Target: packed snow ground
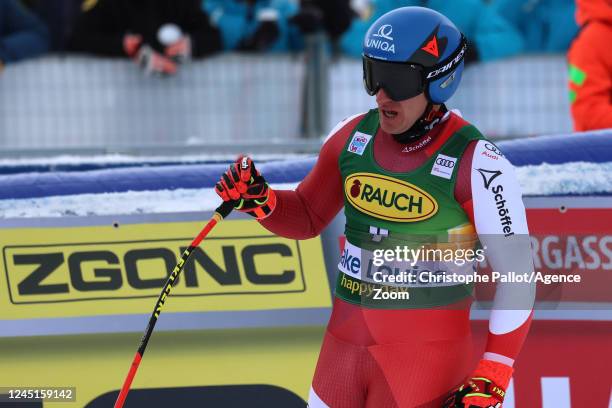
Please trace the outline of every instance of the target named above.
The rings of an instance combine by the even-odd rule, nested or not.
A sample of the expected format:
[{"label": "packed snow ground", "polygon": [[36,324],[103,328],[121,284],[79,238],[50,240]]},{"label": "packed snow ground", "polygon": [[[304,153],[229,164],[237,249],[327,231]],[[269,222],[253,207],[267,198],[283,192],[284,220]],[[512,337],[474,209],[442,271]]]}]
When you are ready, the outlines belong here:
[{"label": "packed snow ground", "polygon": [[[175,155],[140,156],[125,154],[87,155],[60,155],[52,157],[48,157],[0,158],[0,167],[5,166],[50,166],[94,164],[106,165],[119,164],[133,164],[174,162],[187,164],[196,163],[222,161],[231,161],[235,159],[237,155],[228,153],[209,154]],[[260,161],[286,160],[296,158],[303,158],[309,155],[304,154],[282,153],[257,153],[248,155]]]},{"label": "packed snow ground", "polygon": [[582,195],[595,194],[607,194],[612,193],[612,162],[601,163],[583,162],[570,162],[572,163],[531,165],[516,167],[517,175],[524,195],[553,195],[576,194]]},{"label": "packed snow ground", "polygon": [[[219,204],[219,199],[211,188],[204,189],[188,189],[75,195],[13,200],[0,200],[0,218],[84,216],[101,215],[139,214],[208,211],[215,209]],[[598,194],[612,194],[612,162],[602,163],[576,162],[556,165],[547,164],[517,167],[517,173],[524,195],[533,195]],[[294,189],[298,183],[272,184],[274,189]]]}]

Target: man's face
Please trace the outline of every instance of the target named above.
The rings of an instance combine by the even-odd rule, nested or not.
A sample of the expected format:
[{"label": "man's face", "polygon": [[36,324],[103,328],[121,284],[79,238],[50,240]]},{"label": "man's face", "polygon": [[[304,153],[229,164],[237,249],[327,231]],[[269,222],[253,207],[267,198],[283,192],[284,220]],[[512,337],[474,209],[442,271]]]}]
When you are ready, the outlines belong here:
[{"label": "man's face", "polygon": [[404,132],[410,128],[420,117],[424,112],[428,103],[424,93],[422,93],[412,98],[396,102],[391,99],[382,88],[376,93],[376,101],[379,109],[380,123],[381,128],[386,132],[390,134],[399,134]]}]

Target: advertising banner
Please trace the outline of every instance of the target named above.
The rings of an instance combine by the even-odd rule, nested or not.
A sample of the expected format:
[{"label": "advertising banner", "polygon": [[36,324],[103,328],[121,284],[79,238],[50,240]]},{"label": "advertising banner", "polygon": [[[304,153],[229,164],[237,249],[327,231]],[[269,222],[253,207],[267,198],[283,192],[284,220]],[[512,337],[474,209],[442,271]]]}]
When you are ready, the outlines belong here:
[{"label": "advertising banner", "polygon": [[[126,402],[126,408],[175,407],[262,407],[304,408],[323,335],[323,327],[214,330],[200,330],[169,332],[154,332]],[[113,406],[139,340],[141,333],[22,337],[18,338],[0,338],[0,387],[0,407],[108,408]],[[15,396],[17,390],[46,390],[50,388],[72,390],[71,400],[59,393],[56,398],[38,402],[20,403],[16,400],[8,401],[10,390]]]},{"label": "advertising banner", "polygon": [[[198,232],[199,224],[192,222],[174,222],[74,227],[4,229],[0,237],[2,272],[0,276],[0,319],[55,318],[149,313],[169,273],[177,263],[179,255]],[[164,312],[240,311],[330,307],[330,294],[320,238],[302,241],[287,239],[273,235],[253,220],[229,220],[220,223],[192,255],[171,294],[172,301],[168,302]]]}]

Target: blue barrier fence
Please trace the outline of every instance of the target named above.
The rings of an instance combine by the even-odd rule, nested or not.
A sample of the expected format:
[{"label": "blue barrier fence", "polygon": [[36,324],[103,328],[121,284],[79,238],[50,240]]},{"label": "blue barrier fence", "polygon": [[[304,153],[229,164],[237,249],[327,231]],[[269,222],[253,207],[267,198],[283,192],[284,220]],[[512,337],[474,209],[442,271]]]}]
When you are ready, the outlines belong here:
[{"label": "blue barrier fence", "polygon": [[545,163],[554,164],[559,164],[571,162],[587,162],[600,163],[612,161],[612,130],[601,130],[603,131],[575,133],[564,135],[545,136],[513,140],[498,143],[499,147],[514,166],[537,165]]},{"label": "blue barrier fence", "polygon": [[[6,174],[8,170],[15,171],[15,167],[0,168],[0,175],[4,172],[5,176],[0,177],[0,199],[13,199],[82,194],[136,191],[208,188],[213,187],[221,173],[226,169],[227,163],[189,164],[178,164],[173,162],[142,165],[144,163],[133,164],[123,163],[119,166],[115,163],[106,168],[100,163],[88,168],[87,164],[80,165],[85,171],[55,171],[50,167],[44,172],[13,174]],[[593,132],[520,139],[499,143],[499,147],[515,166],[537,165],[545,163],[558,164],[573,162],[583,162],[602,163],[612,161],[612,134],[608,131]],[[261,164],[260,169],[271,183],[289,183],[301,181],[313,166],[316,158],[307,158],[270,162]],[[24,171],[33,170],[25,166]]]}]

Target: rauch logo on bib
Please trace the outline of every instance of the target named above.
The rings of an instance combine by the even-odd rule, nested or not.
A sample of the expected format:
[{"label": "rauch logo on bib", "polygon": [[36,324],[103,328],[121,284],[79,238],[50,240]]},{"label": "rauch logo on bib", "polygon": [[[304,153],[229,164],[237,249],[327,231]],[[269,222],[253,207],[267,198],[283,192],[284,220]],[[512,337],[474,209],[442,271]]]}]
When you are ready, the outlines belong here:
[{"label": "rauch logo on bib", "polygon": [[386,176],[368,173],[355,173],[345,179],[345,194],[350,203],[359,211],[381,219],[399,222],[412,222],[424,220],[433,216],[438,210],[438,204],[432,196],[415,185]]}]

